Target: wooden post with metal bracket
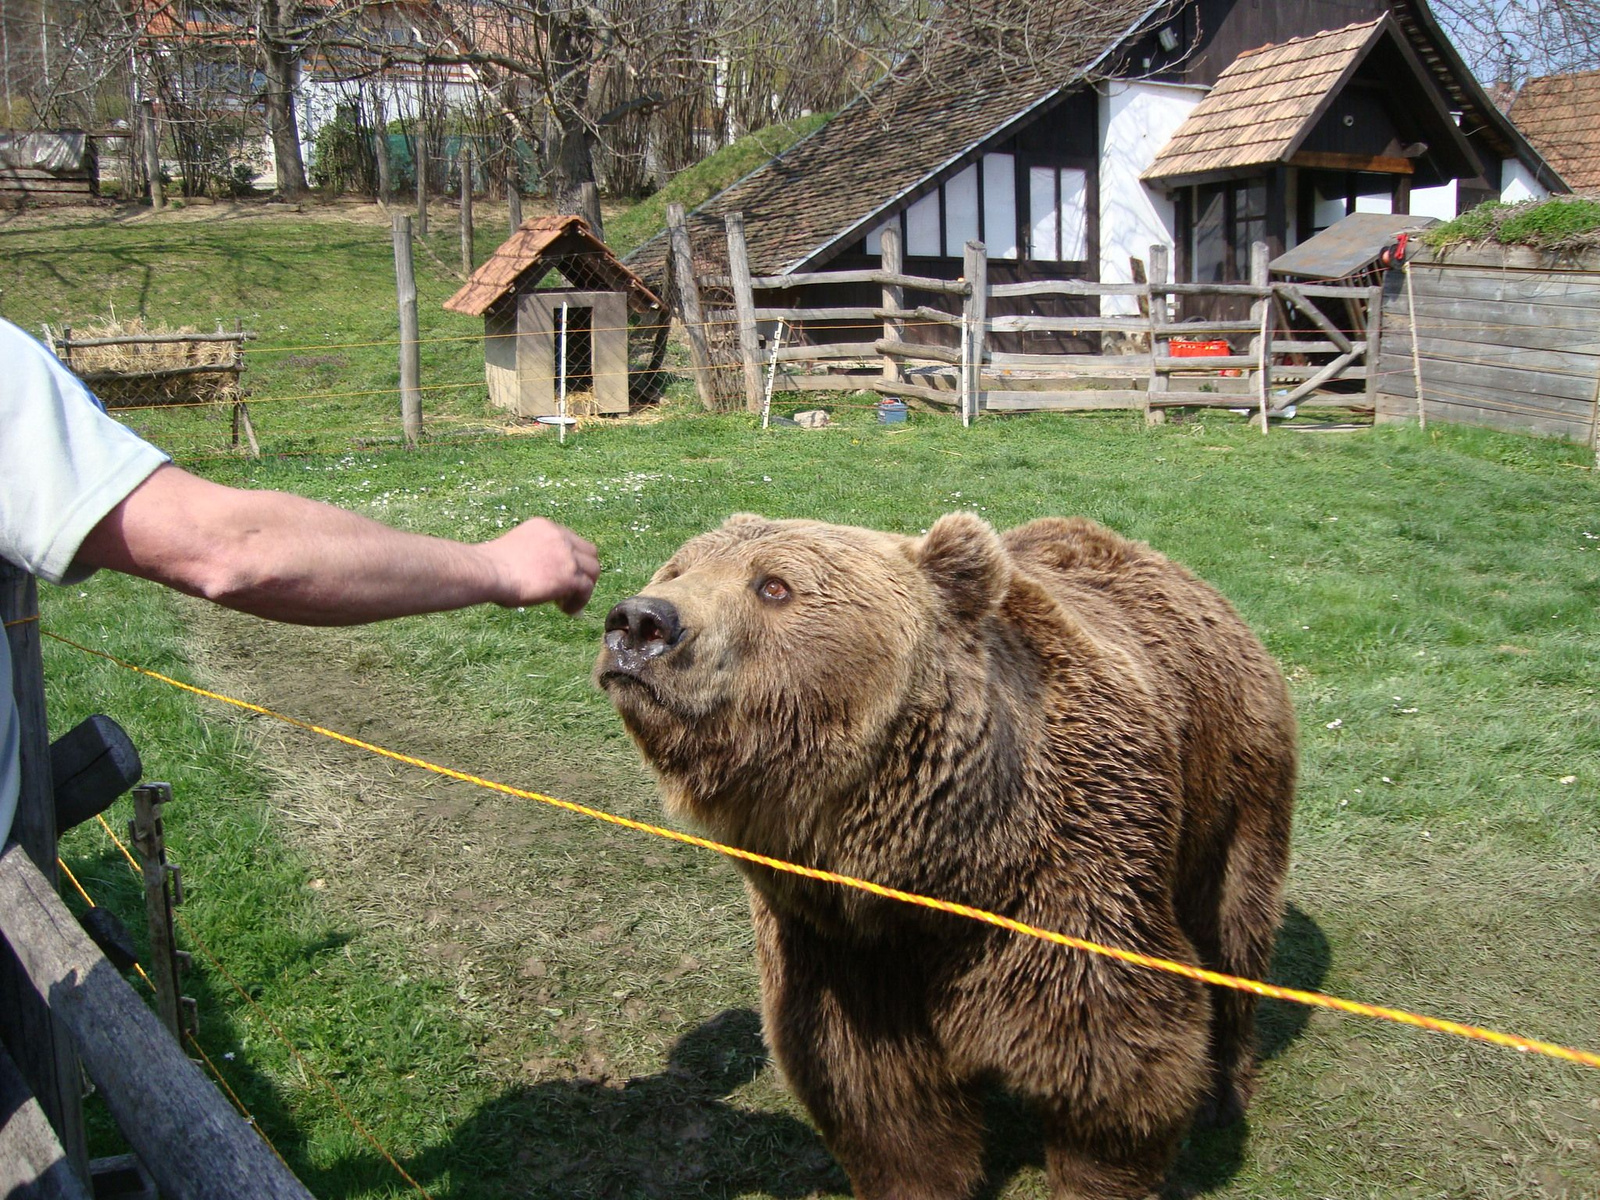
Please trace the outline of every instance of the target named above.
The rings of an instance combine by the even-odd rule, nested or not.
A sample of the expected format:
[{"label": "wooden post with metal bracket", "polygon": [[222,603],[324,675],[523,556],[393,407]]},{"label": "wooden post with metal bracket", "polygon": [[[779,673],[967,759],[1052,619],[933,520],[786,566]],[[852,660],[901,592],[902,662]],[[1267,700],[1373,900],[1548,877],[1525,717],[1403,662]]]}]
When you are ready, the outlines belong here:
[{"label": "wooden post with metal bracket", "polygon": [[156,782],[133,789],[135,816],[130,822],[130,835],[140,861],[143,878],[150,950],[148,974],[156,991],[158,1015],[181,1047],[185,1030],[194,1033],[194,1003],[181,995],[179,972],[185,957],[176,949],[173,910],[183,900],[181,870],[167,862],[161,808],[172,799],[171,784]]}]

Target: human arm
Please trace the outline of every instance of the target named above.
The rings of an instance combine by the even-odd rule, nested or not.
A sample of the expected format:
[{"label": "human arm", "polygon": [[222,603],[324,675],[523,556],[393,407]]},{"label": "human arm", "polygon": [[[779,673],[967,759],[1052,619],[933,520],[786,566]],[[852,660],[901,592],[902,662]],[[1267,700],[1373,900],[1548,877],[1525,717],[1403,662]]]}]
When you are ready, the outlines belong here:
[{"label": "human arm", "polygon": [[595,546],[563,527],[537,517],[489,542],[470,544],[401,531],[339,508],[286,493],[229,488],[167,465],[158,468],[94,526],[78,548],[74,568],[109,568],[151,580],[234,609],[277,620],[313,625],[345,625],[489,602],[511,607],[553,602],[570,615],[583,609],[600,570]]}]

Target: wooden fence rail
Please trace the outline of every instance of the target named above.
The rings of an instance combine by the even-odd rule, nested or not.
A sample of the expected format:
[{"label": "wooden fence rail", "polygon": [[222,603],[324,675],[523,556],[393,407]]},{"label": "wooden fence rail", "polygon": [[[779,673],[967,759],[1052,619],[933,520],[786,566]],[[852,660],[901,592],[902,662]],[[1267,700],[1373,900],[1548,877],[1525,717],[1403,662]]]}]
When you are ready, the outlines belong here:
[{"label": "wooden fence rail", "polygon": [[0,1121],[0,1194],[78,1199],[92,1194],[81,1106],[83,1070],[88,1072],[134,1153],[153,1178],[164,1200],[198,1200],[226,1195],[237,1200],[310,1200],[310,1193],[190,1061],[167,1029],[87,936],[56,893],[56,811],[39,642],[37,587],[31,575],[0,559],[0,611],[12,658],[12,678],[0,683],[13,689],[20,719],[21,786],[11,839],[0,854],[0,1084],[11,1119]]},{"label": "wooden fence rail", "polygon": [[[701,275],[697,284],[732,296],[734,305],[704,312],[705,322],[736,327],[746,406],[756,412],[764,400],[761,337],[783,330],[782,342],[767,357],[772,386],[788,391],[872,391],[956,410],[968,423],[983,411],[1136,409],[1154,423],[1173,407],[1248,407],[1265,417],[1305,401],[1334,380],[1364,381],[1363,400],[1371,401],[1380,328],[1381,288],[1268,280],[1265,245],[1252,246],[1252,277],[1245,283],[1177,283],[1168,279],[1166,247],[1152,246],[1147,282],[1111,283],[1067,279],[989,284],[986,253],[981,243],[968,243],[960,280],[905,274],[900,239],[892,229],[882,235],[882,268],[752,276],[739,213],[727,218],[730,275]],[[993,336],[1048,335],[1088,340],[1120,338],[1121,353],[1024,353],[993,348]],[[992,302],[1032,299],[1093,300],[1096,311],[1077,315],[993,313]],[[1172,319],[1171,303],[1214,300],[1251,301],[1249,316],[1198,314],[1183,320]],[[849,303],[827,304],[814,290],[825,285],[855,285]],[[1135,300],[1137,313],[1100,312],[1099,300]],[[1342,328],[1324,309],[1340,307],[1363,328]],[[882,287],[879,304],[863,303],[861,284]],[[917,293],[960,302],[956,310],[921,301]],[[763,293],[785,292],[788,304],[758,302]],[[850,326],[879,329],[881,337],[849,336]],[[1222,344],[1189,348],[1182,343],[1203,341]]]}]

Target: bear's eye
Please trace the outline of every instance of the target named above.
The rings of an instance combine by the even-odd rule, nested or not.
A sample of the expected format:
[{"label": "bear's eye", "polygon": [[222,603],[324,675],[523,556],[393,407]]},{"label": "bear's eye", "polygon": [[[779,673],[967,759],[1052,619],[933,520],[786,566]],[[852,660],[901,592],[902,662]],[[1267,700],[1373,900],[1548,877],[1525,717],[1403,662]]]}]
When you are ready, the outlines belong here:
[{"label": "bear's eye", "polygon": [[757,586],[758,595],[763,599],[772,602],[780,602],[788,599],[791,593],[789,587],[782,579],[769,576],[761,581]]}]

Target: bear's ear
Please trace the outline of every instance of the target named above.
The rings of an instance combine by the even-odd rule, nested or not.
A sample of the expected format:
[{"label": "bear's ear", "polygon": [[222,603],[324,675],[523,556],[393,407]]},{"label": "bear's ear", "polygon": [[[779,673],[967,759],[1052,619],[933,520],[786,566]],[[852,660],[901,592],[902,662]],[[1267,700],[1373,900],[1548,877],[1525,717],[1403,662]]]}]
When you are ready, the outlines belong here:
[{"label": "bear's ear", "polygon": [[995,529],[972,513],[956,512],[939,518],[927,534],[913,547],[913,561],[924,572],[958,619],[978,619],[998,604],[1007,589],[1010,571],[1009,558]]}]

